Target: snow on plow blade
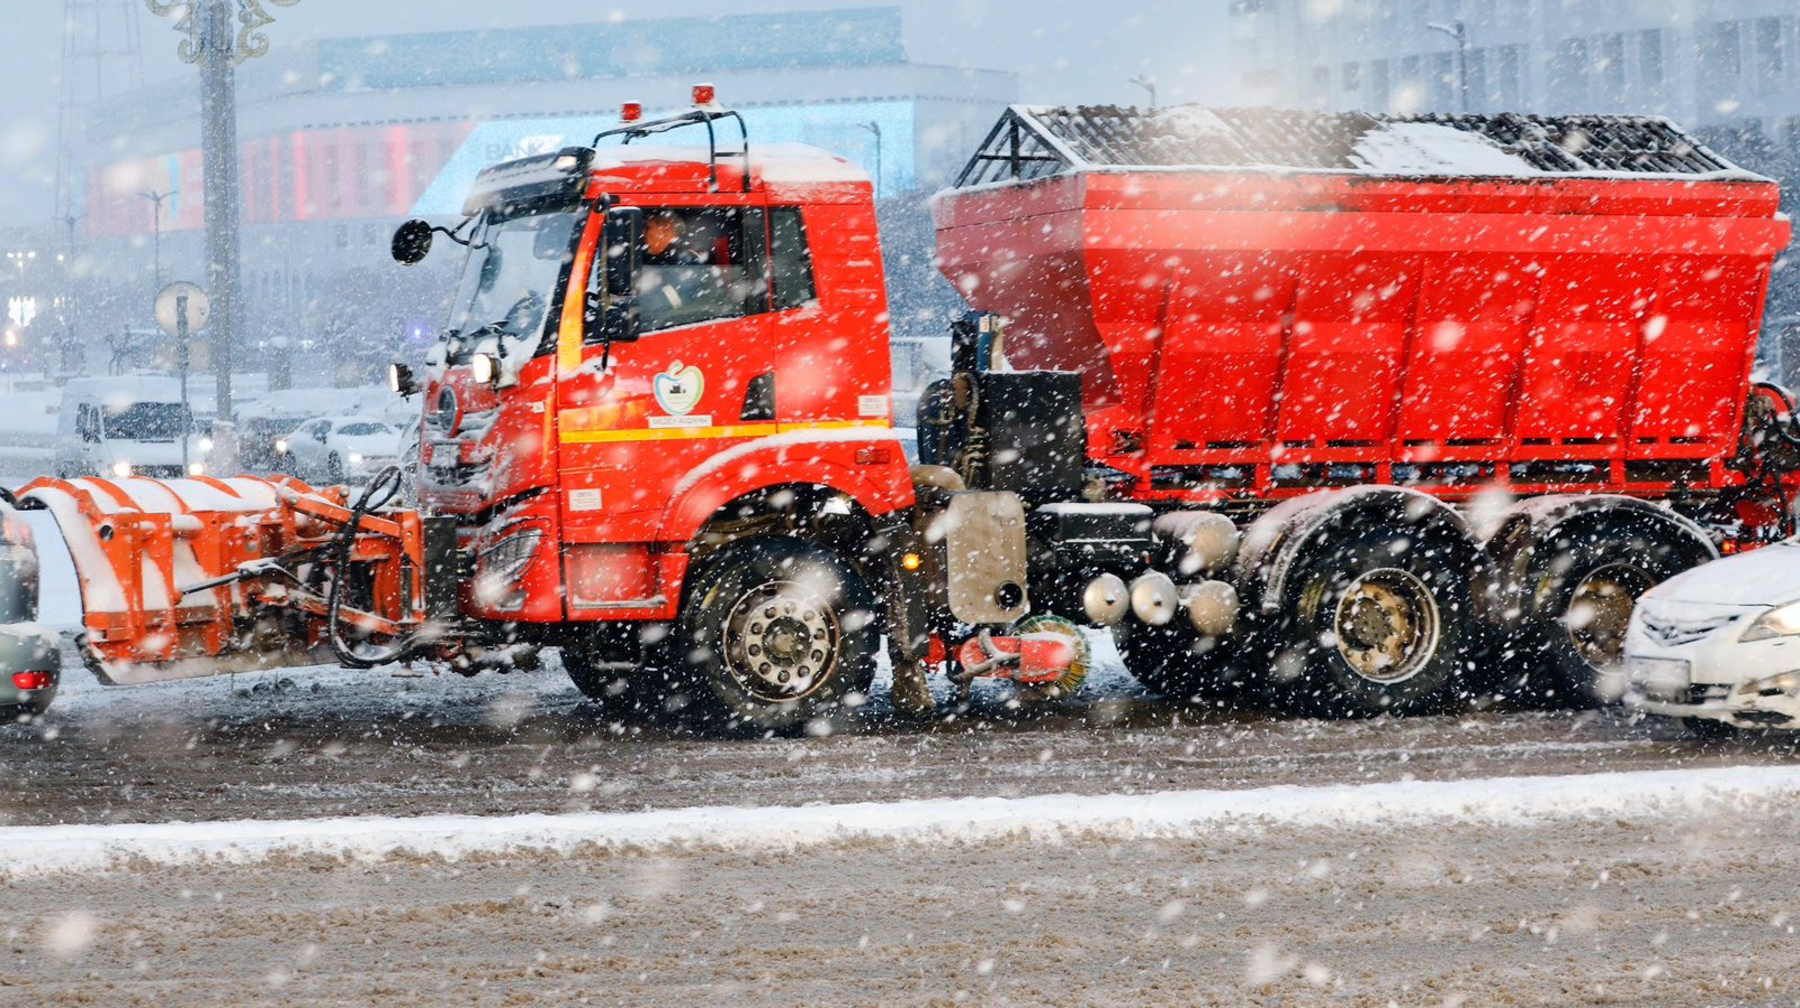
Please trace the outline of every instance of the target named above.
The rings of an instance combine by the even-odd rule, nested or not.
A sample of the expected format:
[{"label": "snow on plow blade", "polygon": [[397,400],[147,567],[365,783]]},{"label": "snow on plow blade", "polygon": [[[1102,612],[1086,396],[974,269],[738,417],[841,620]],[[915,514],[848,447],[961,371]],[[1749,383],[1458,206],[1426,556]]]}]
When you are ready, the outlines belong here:
[{"label": "snow on plow blade", "polygon": [[[201,478],[165,481],[138,478],[35,481],[20,496],[24,506],[48,509],[65,538],[81,588],[85,658],[101,680],[118,685],[342,660],[344,648],[376,648],[421,638],[429,613],[445,607],[427,605],[424,520],[414,511],[382,511],[355,519],[345,488],[314,489],[291,479]],[[332,583],[342,576],[335,621],[332,617]]]}]

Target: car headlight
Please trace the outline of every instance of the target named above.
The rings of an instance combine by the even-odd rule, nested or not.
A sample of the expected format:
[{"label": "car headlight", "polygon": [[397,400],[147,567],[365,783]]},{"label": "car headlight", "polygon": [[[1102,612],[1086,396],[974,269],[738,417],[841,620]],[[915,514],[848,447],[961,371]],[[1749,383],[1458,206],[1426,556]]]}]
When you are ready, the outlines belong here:
[{"label": "car headlight", "polygon": [[275,441],[274,446],[276,452],[280,454],[286,454],[289,450],[290,446],[288,440],[284,438],[280,438]]},{"label": "car headlight", "polygon": [[1800,635],[1800,601],[1775,608],[1763,614],[1749,626],[1740,639],[1743,642],[1752,642],[1796,635]]},{"label": "car headlight", "polygon": [[214,450],[215,444],[213,439],[209,437],[204,437],[199,440],[197,447],[200,452],[208,453]]},{"label": "car headlight", "polygon": [[491,355],[484,353],[477,353],[471,359],[470,366],[473,379],[479,384],[492,384],[496,379],[499,372],[498,361]]},{"label": "car headlight", "polygon": [[363,455],[353,452],[347,458],[351,466],[360,466],[365,460]]},{"label": "car headlight", "polygon": [[126,462],[117,462],[111,467],[111,471],[114,477],[123,479],[132,475],[132,466]]},{"label": "car headlight", "polygon": [[1742,692],[1768,696],[1783,695],[1800,696],[1800,670],[1749,682],[1742,687]]},{"label": "car headlight", "polygon": [[206,466],[201,462],[195,461],[188,466],[188,471],[191,476],[199,476],[204,475]]}]

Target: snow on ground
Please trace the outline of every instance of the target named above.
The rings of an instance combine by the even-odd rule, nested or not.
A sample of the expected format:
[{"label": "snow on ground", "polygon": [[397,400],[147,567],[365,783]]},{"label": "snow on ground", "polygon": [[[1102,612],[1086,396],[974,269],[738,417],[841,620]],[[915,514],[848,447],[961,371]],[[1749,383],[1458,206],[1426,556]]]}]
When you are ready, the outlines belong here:
[{"label": "snow on ground", "polygon": [[637,851],[701,848],[735,851],[785,851],[862,841],[971,844],[1014,839],[1042,843],[1071,838],[1127,841],[1188,838],[1277,827],[1334,829],[1443,822],[1517,827],[1559,820],[1687,817],[1701,819],[1721,811],[1741,816],[1791,806],[1800,795],[1800,767],[1759,767],[1325,786],[1074,796],[990,797],[755,808],[719,807],[570,815],[379,817],[296,820],[53,826],[0,828],[0,876],[106,868],[119,863],[252,862],[277,856],[310,855],[372,859],[401,854],[459,859],[478,854],[549,852],[565,854],[584,846]]}]

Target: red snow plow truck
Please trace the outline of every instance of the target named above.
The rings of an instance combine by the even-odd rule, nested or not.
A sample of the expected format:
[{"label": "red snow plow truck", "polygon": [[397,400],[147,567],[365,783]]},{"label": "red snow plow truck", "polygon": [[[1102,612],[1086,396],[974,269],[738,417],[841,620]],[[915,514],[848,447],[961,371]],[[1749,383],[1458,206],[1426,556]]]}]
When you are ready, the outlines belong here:
[{"label": "red snow plow truck", "polygon": [[[952,326],[954,370],[922,398],[912,461],[891,417],[888,317],[870,181],[845,160],[811,148],[751,144],[740,118],[700,88],[690,110],[648,121],[635,108],[594,144],[490,167],[469,194],[461,224],[410,222],[395,235],[395,259],[410,265],[448,241],[467,258],[450,327],[419,375],[396,365],[393,385],[424,403],[417,500],[395,501],[393,473],[356,498],[286,480],[39,480],[19,500],[57,516],[82,581],[88,663],[106,681],[125,683],[325,660],[361,666],[416,659],[464,671],[531,667],[551,647],[581,690],[602,703],[670,703],[752,731],[792,731],[868,694],[885,637],[900,711],[930,710],[929,676],[1010,678],[1024,700],[1071,695],[1087,670],[1086,628],[1111,628],[1134,675],[1169,697],[1255,695],[1328,716],[1443,710],[1512,676],[1547,694],[1603,702],[1635,596],[1688,566],[1789,535],[1796,436],[1786,395],[1750,380],[1765,287],[1790,233],[1773,182],[1739,170],[1664,120],[1617,117],[1381,117],[1260,110],[1011,108],[935,206],[943,270],[976,312]],[[644,143],[680,129],[700,145]]]}]

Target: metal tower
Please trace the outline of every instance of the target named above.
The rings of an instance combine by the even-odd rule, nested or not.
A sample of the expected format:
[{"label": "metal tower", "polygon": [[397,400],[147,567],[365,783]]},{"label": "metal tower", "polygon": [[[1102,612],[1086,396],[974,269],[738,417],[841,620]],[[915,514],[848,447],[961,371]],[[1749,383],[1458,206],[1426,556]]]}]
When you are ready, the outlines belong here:
[{"label": "metal tower", "polygon": [[142,86],[144,74],[138,0],[65,0],[56,182],[56,218],[71,230],[81,211],[75,157],[91,107],[110,96]]}]

